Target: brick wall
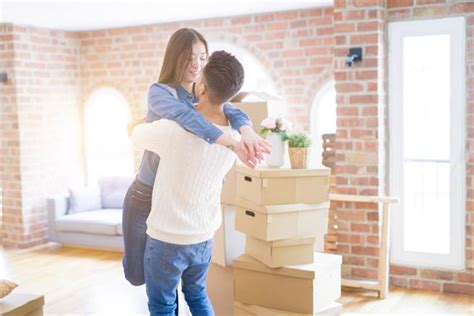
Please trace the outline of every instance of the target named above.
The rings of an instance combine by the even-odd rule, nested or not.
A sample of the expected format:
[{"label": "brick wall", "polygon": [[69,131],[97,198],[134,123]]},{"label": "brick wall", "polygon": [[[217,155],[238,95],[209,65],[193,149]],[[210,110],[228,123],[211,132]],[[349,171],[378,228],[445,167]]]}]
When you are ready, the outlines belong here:
[{"label": "brick wall", "polygon": [[387,12],[387,22],[440,18],[451,16],[464,16],[466,20],[466,119],[466,142],[465,146],[466,152],[466,231],[466,247],[465,254],[467,270],[459,272],[446,270],[424,269],[391,265],[391,284],[397,286],[442,291],[474,294],[474,174],[474,2],[470,1],[428,0],[394,0],[388,1]]},{"label": "brick wall", "polygon": [[96,88],[104,85],[114,87],[123,93],[131,106],[134,116],[143,115],[145,109],[146,93],[150,83],[155,81],[159,73],[166,44],[172,33],[179,28],[188,27],[198,29],[209,42],[216,41],[234,44],[252,53],[262,65],[274,82],[280,94],[292,109],[290,118],[309,129],[309,120],[311,103],[320,86],[332,78],[333,33],[332,24],[332,8],[321,9],[303,10],[256,15],[162,24],[139,27],[105,30],[79,33],[80,39],[82,64],[81,71],[83,94],[85,98]]},{"label": "brick wall", "polygon": [[[83,181],[82,143],[78,132],[84,107],[91,93],[97,88],[113,87],[126,98],[134,117],[143,117],[146,107],[146,96],[149,85],[157,78],[168,39],[175,30],[181,27],[195,28],[204,34],[209,41],[229,42],[247,50],[255,56],[275,82],[279,92],[291,109],[290,118],[309,129],[309,119],[312,102],[320,87],[333,78],[333,63],[332,8],[309,9],[275,13],[162,24],[85,32],[61,32],[29,27],[10,27],[7,37],[13,37],[13,80],[4,89],[12,89],[12,114],[17,115],[18,151],[12,154],[10,161],[18,165],[18,176],[14,178],[15,172],[5,172],[17,182],[4,184],[7,189],[14,188],[16,193],[5,192],[5,223],[14,219],[16,229],[10,224],[4,226],[4,244],[26,246],[44,241],[47,236],[45,201],[47,196],[62,190],[70,183]],[[9,204],[15,194],[19,197],[14,208]],[[14,147],[9,145],[8,150],[13,151]]]},{"label": "brick wall", "polygon": [[[336,0],[334,9],[335,51],[335,73],[337,96],[337,123],[336,192],[341,193],[369,195],[386,193],[384,186],[388,181],[385,176],[388,170],[385,166],[388,149],[386,134],[387,128],[387,106],[385,98],[387,80],[386,63],[387,41],[385,28],[387,23],[394,21],[435,18],[450,16],[466,16],[467,26],[466,32],[467,36],[466,57],[467,64],[466,141],[467,162],[466,169],[466,263],[467,269],[463,271],[453,271],[391,265],[391,285],[403,287],[462,293],[474,293],[473,278],[473,187],[473,105],[473,65],[474,29],[473,24],[474,4],[466,1],[446,1],[442,0],[426,1],[387,1],[387,8],[382,0]],[[334,203],[338,218],[338,252],[344,256],[343,277],[376,279],[376,273],[378,249],[378,209],[370,204]],[[364,62],[348,69],[344,64],[344,57],[352,46],[363,46]]]},{"label": "brick wall", "polygon": [[2,25],[6,32],[5,37],[11,40],[3,45],[13,46],[13,53],[8,55],[8,73],[10,80],[2,89],[9,91],[6,107],[7,115],[6,120],[7,143],[4,147],[3,163],[5,170],[3,221],[3,244],[26,247],[46,241],[48,236],[47,231],[46,197],[53,194],[62,192],[68,185],[81,182],[83,178],[81,146],[81,136],[79,98],[80,85],[79,76],[79,51],[77,34],[29,27]]},{"label": "brick wall", "polygon": [[[335,72],[337,99],[336,165],[336,193],[364,195],[384,195],[385,169],[385,88],[384,79],[385,73],[384,46],[385,12],[384,1],[374,0],[335,1],[334,15],[335,45]],[[338,243],[337,251],[343,255],[343,277],[350,278],[377,279],[379,230],[377,205],[366,203],[357,203],[341,202],[332,204],[337,209]],[[363,61],[350,67],[346,66],[345,59],[350,47],[363,47]]]},{"label": "brick wall", "polygon": [[[203,20],[84,32],[58,32],[29,28],[2,26],[0,36],[0,56],[7,56],[0,63],[0,70],[12,72],[10,84],[0,87],[5,131],[0,167],[5,176],[4,191],[4,233],[9,244],[24,245],[43,241],[45,236],[45,196],[67,186],[72,178],[82,179],[81,140],[72,130],[79,129],[82,110],[94,89],[109,87],[117,89],[128,101],[134,117],[141,117],[145,111],[147,88],[157,79],[168,37],[179,27],[192,27],[203,33],[209,41],[229,42],[250,51],[266,70],[285,101],[291,119],[309,129],[311,102],[321,86],[329,80],[336,79],[337,101],[337,156],[335,170],[337,192],[359,194],[385,194],[386,170],[385,164],[387,147],[386,128],[386,55],[385,28],[388,21],[456,15],[468,16],[467,122],[467,221],[466,255],[468,266],[473,266],[474,194],[473,165],[474,55],[472,6],[459,2],[435,0],[414,3],[409,0],[388,2],[388,9],[383,0],[335,0],[335,8],[326,8]],[[378,251],[378,209],[370,204],[335,203],[338,219],[338,252],[344,255],[343,273],[346,278],[374,278]],[[460,272],[429,270],[407,267],[391,266],[391,285],[449,291],[472,292],[471,270]],[[364,61],[350,69],[345,66],[344,58],[351,46],[363,46]]]},{"label": "brick wall", "polygon": [[8,84],[0,84],[0,99],[1,105],[0,130],[1,134],[0,143],[0,164],[2,195],[2,230],[0,236],[2,243],[5,235],[14,236],[15,240],[24,230],[21,224],[21,189],[20,166],[18,159],[19,153],[19,146],[18,111],[17,109],[14,64],[14,46],[13,25],[0,25],[0,71],[8,73]]}]

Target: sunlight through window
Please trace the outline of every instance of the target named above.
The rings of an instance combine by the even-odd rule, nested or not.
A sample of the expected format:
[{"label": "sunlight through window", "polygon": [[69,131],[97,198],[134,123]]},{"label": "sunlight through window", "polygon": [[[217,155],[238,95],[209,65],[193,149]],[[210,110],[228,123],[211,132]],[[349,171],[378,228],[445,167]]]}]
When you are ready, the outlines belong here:
[{"label": "sunlight through window", "polygon": [[86,105],[85,114],[85,138],[86,156],[88,177],[89,181],[96,181],[102,176],[129,176],[133,174],[133,161],[132,150],[127,133],[127,125],[131,118],[129,107],[124,97],[115,90],[110,88],[102,88],[94,92],[90,97]]}]

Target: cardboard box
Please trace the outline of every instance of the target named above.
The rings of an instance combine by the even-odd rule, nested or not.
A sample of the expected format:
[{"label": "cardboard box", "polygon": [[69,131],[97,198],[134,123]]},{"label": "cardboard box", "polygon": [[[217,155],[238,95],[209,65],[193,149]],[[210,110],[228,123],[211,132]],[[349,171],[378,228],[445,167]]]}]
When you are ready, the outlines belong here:
[{"label": "cardboard box", "polygon": [[270,112],[275,111],[275,104],[282,100],[281,98],[267,93],[259,92],[247,92],[243,91],[234,96],[230,102],[235,107],[241,110],[246,113],[249,117],[252,123],[254,130],[259,134],[262,127],[261,127],[260,123],[266,118],[270,115]]},{"label": "cardboard box", "polygon": [[325,232],[317,233],[315,237],[314,250],[316,252],[324,252],[325,250],[325,237],[327,233],[327,231]]},{"label": "cardboard box", "polygon": [[237,198],[236,189],[237,185],[236,184],[236,177],[235,164],[230,170],[226,176],[223,185],[223,187],[221,195],[221,203],[227,205],[236,205],[236,196]]},{"label": "cardboard box", "polygon": [[330,201],[328,200],[330,169],[326,168],[312,169],[280,169],[260,167],[253,169],[238,165],[236,166],[237,188],[237,194],[238,198],[247,200],[259,205],[295,204],[296,203],[316,204]]},{"label": "cardboard box", "polygon": [[297,238],[274,241],[265,241],[246,235],[246,242],[245,253],[251,256],[269,267],[275,268],[290,265],[294,265],[309,264],[314,262],[314,248],[315,238]]},{"label": "cardboard box", "polygon": [[43,315],[43,308],[45,300],[43,295],[30,294],[18,293],[12,293],[0,299],[0,315],[7,316],[29,315],[33,316],[38,315],[36,316]]},{"label": "cardboard box", "polygon": [[245,254],[235,259],[233,264],[234,282],[234,300],[245,304],[277,309],[294,313],[313,314],[321,310],[340,297],[341,293],[341,256],[322,253],[314,253],[314,264],[289,266],[273,269]]},{"label": "cardboard box", "polygon": [[335,302],[331,303],[323,309],[312,314],[308,314],[294,313],[286,311],[254,305],[249,305],[234,301],[234,316],[316,316],[320,315],[331,316],[339,316],[342,311],[342,304]]},{"label": "cardboard box", "polygon": [[259,206],[245,200],[240,199],[236,202],[240,205],[236,209],[236,214],[235,229],[243,233],[262,240],[268,241],[304,237],[313,237],[327,232],[328,228],[328,224],[329,202],[314,205],[304,204],[277,205]]},{"label": "cardboard box", "polygon": [[235,230],[235,207],[226,205],[222,205],[222,225],[216,232],[213,239],[212,262],[218,265],[225,267],[232,264],[233,260],[245,252],[245,235]]},{"label": "cardboard box", "polygon": [[[254,131],[258,134],[260,134],[261,127],[260,122],[269,116],[269,108],[272,102],[278,98],[267,94],[259,94],[255,95],[255,92],[241,92],[230,101],[234,107],[238,108],[247,114],[252,122]],[[221,198],[221,203],[228,205],[235,205],[236,193],[236,176],[235,165],[227,175],[223,187]],[[250,96],[254,96],[262,101],[243,101]]]}]

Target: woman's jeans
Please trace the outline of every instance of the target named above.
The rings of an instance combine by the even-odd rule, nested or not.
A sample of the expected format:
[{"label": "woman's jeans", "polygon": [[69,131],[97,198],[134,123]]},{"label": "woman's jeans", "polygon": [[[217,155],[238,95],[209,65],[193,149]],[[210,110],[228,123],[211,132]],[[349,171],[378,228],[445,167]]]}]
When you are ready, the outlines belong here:
[{"label": "woman's jeans", "polygon": [[143,265],[145,246],[147,237],[146,232],[147,226],[146,221],[151,210],[151,206],[152,192],[153,188],[137,180],[135,180],[128,190],[124,200],[122,224],[124,243],[124,251],[123,264],[125,277],[132,285],[139,286],[145,284],[144,273],[144,263]]},{"label": "woman's jeans", "polygon": [[187,303],[193,316],[205,316],[214,315],[214,311],[210,300],[206,291],[206,283],[209,264],[212,253],[212,240],[190,245],[180,245],[168,243],[148,237],[147,238],[145,253],[145,277],[149,311],[152,316],[157,315],[161,315],[174,316],[177,308],[177,290],[180,280],[182,280],[182,289]]}]

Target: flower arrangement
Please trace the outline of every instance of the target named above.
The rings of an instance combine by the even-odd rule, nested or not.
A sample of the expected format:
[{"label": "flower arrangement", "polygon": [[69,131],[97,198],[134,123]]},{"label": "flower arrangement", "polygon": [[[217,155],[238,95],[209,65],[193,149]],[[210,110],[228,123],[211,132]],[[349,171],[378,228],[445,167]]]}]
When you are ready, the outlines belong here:
[{"label": "flower arrangement", "polygon": [[288,120],[282,117],[276,118],[268,117],[261,122],[262,129],[260,135],[265,136],[270,132],[279,134],[283,142],[287,140],[288,136],[287,132],[292,129],[292,123]]}]

